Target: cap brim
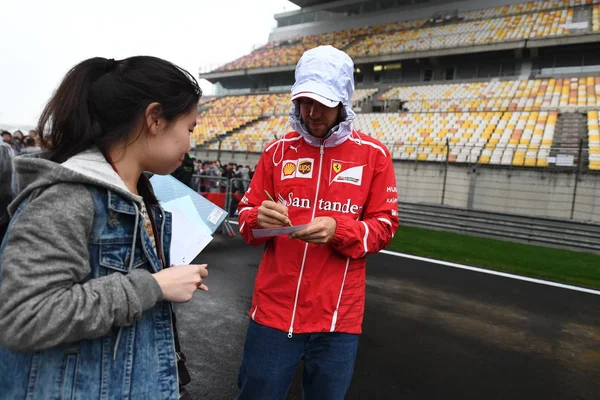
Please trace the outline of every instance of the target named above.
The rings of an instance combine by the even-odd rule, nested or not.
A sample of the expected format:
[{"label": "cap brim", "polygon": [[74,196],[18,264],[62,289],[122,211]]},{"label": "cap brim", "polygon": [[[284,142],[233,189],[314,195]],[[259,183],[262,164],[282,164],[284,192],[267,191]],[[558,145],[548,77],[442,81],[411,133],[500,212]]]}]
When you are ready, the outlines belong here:
[{"label": "cap brim", "polygon": [[338,101],[331,100],[316,93],[312,92],[300,92],[293,96],[292,97],[292,101],[296,100],[299,98],[309,98],[314,100],[324,105],[329,108],[333,108],[337,106],[340,102]]}]

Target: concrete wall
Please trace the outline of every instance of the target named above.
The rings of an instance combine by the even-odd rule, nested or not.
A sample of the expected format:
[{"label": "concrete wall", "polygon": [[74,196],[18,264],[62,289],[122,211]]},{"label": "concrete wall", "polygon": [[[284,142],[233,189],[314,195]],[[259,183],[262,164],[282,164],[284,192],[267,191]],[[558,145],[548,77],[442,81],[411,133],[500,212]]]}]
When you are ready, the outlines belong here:
[{"label": "concrete wall", "polygon": [[468,0],[464,1],[460,1],[450,4],[443,4],[431,5],[427,7],[414,7],[395,10],[386,10],[381,13],[374,13],[361,15],[354,17],[343,17],[342,19],[308,23],[277,28],[270,34],[269,41],[280,40],[289,38],[300,35],[304,36],[308,35],[342,30],[365,26],[371,26],[380,25],[392,22],[409,20],[427,18],[438,12],[457,10],[461,12],[473,10],[492,8],[502,5],[522,3],[524,1],[514,0]]},{"label": "concrete wall", "polygon": [[[446,185],[446,191],[443,204],[460,208],[554,218],[570,218],[575,186],[575,174],[570,172],[556,172],[533,170],[483,167],[473,168],[449,164]],[[397,177],[399,197],[404,201],[418,203],[442,204],[442,199],[444,172],[444,164],[397,162],[395,168]],[[578,184],[573,217],[578,220],[600,222],[600,174],[581,174]]]}]

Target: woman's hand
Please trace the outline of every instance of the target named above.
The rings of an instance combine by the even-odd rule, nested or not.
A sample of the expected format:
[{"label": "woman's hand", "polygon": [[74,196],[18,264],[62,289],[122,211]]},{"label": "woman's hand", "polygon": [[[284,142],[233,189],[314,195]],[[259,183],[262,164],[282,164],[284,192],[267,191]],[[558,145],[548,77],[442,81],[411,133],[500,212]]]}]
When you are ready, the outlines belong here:
[{"label": "woman's hand", "polygon": [[208,291],[208,286],[203,284],[203,279],[208,277],[207,264],[198,265],[192,264],[186,265],[172,266],[153,274],[162,291],[164,300],[178,303],[189,302],[197,289]]}]

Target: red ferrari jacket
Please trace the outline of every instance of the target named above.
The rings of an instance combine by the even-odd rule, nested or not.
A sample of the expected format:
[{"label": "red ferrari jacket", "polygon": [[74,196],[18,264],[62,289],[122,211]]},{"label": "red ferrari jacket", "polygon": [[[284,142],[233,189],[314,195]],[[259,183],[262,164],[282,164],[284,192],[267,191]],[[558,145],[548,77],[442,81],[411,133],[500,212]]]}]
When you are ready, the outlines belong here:
[{"label": "red ferrari jacket", "polygon": [[[366,254],[380,251],[389,244],[399,224],[396,181],[391,157],[387,148],[376,139],[351,130],[345,137],[339,135],[323,140],[292,132],[267,147],[262,155],[249,188],[239,205],[240,232],[246,242],[253,245],[267,244],[256,277],[250,316],[257,323],[292,334],[297,333],[332,332],[361,333],[365,299]],[[254,238],[252,231],[259,228],[257,222],[258,208],[267,197],[263,191],[268,190],[275,200],[288,207],[290,219],[295,226],[306,224],[316,217],[332,216],[337,222],[334,238],[326,245],[320,246],[282,236],[265,239]]]}]

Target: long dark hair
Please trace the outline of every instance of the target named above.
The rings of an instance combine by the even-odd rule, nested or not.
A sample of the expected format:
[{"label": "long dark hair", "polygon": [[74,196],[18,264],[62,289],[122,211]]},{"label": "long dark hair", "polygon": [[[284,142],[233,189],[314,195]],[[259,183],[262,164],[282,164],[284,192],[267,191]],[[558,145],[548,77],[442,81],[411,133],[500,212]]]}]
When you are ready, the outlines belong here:
[{"label": "long dark hair", "polygon": [[105,156],[110,147],[126,138],[131,132],[149,104],[156,102],[161,105],[161,116],[171,122],[196,107],[202,92],[196,80],[190,73],[167,61],[149,56],[138,56],[116,61],[98,57],[86,60],[73,67],[66,75],[41,114],[37,128],[43,144],[49,151],[48,159],[60,163],[81,152],[96,146]]}]

